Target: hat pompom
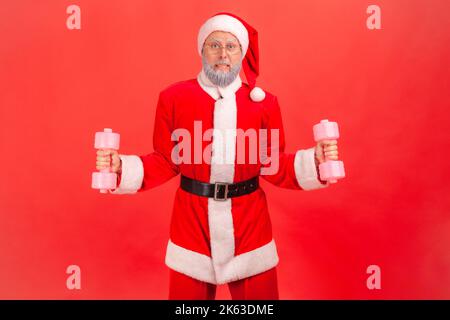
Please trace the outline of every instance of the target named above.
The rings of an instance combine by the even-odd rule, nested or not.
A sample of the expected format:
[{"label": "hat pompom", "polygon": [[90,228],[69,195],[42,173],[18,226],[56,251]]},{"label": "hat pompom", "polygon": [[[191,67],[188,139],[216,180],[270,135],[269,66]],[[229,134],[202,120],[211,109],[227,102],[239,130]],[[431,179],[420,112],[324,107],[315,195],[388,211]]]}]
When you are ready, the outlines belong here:
[{"label": "hat pompom", "polygon": [[250,97],[252,101],[257,102],[263,101],[265,98],[265,93],[262,89],[258,87],[254,87],[251,91],[250,93]]}]

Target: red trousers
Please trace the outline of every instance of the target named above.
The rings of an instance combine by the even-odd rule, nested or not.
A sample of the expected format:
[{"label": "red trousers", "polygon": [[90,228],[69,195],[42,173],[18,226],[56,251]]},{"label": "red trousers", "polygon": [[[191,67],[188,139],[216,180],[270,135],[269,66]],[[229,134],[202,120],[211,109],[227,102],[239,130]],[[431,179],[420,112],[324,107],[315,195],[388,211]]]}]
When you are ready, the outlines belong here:
[{"label": "red trousers", "polygon": [[[276,267],[262,273],[240,280],[228,283],[228,286],[233,300],[279,300]],[[169,300],[214,300],[216,293],[216,285],[200,281],[170,269],[169,294]]]}]

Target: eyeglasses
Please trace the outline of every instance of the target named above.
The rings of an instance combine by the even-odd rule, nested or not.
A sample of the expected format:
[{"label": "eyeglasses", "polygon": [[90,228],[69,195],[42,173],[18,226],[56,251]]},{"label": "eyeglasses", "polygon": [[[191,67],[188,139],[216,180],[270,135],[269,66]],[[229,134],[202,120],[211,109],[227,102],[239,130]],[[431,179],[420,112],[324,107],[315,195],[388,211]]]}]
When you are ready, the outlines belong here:
[{"label": "eyeglasses", "polygon": [[226,52],[229,54],[233,55],[239,53],[241,50],[241,46],[237,44],[231,43],[227,43],[225,47],[222,46],[220,43],[216,42],[211,42],[204,45],[209,48],[209,51],[213,54],[217,54],[221,53],[223,49],[225,48]]}]

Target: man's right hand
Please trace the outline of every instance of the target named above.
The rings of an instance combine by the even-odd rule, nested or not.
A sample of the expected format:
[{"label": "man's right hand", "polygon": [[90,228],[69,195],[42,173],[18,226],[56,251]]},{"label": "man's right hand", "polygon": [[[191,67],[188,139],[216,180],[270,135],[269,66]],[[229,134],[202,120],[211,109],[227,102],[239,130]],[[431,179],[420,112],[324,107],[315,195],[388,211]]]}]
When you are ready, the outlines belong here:
[{"label": "man's right hand", "polygon": [[99,149],[101,150],[97,150],[96,165],[96,169],[99,170],[106,169],[110,167],[111,168],[111,172],[117,173],[121,173],[121,160],[117,151],[116,150],[108,149]]}]

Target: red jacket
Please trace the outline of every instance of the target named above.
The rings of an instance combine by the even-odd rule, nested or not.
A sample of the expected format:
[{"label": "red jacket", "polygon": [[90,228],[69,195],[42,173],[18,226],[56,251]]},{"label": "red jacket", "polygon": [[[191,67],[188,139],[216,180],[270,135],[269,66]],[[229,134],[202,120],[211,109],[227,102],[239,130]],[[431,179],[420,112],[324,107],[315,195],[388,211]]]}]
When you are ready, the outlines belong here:
[{"label": "red jacket", "polygon": [[[254,102],[249,98],[249,86],[242,83],[239,76],[226,88],[215,87],[201,71],[197,78],[173,84],[160,93],[156,114],[153,141],[154,151],[146,156],[120,155],[122,162],[122,173],[119,187],[110,193],[133,193],[151,189],[179,174],[204,182],[238,182],[258,176],[280,187],[301,190],[311,190],[329,186],[319,181],[314,159],[314,147],[291,154],[284,153],[285,141],[280,108],[276,97],[266,91],[266,98],[260,102]],[[215,284],[225,283],[245,278],[269,270],[277,265],[278,257],[275,243],[272,237],[272,229],[265,194],[261,188],[250,194],[221,201],[188,193],[179,187],[176,192],[171,221],[170,234],[165,261],[168,267],[199,280]],[[240,128],[245,131],[249,129],[279,129],[279,150],[277,158],[279,168],[274,174],[260,175],[262,167],[268,169],[271,163],[263,163],[259,157],[255,163],[246,156],[244,164],[237,160],[236,139],[227,144],[213,134],[213,138],[206,141],[200,141],[194,132],[203,134],[210,128],[223,133]],[[178,141],[173,141],[172,134],[182,127],[192,134],[192,140],[185,143],[192,146],[191,160],[178,163],[172,153]],[[271,137],[272,131],[268,131],[267,140],[258,138],[258,146],[267,147],[268,157],[275,153]],[[218,161],[220,156],[230,156],[231,161]],[[201,157],[201,163],[193,157],[201,152],[206,158]],[[246,145],[245,149],[247,156],[250,147]],[[195,130],[195,121],[199,121]],[[197,126],[201,122],[201,131]]]}]

